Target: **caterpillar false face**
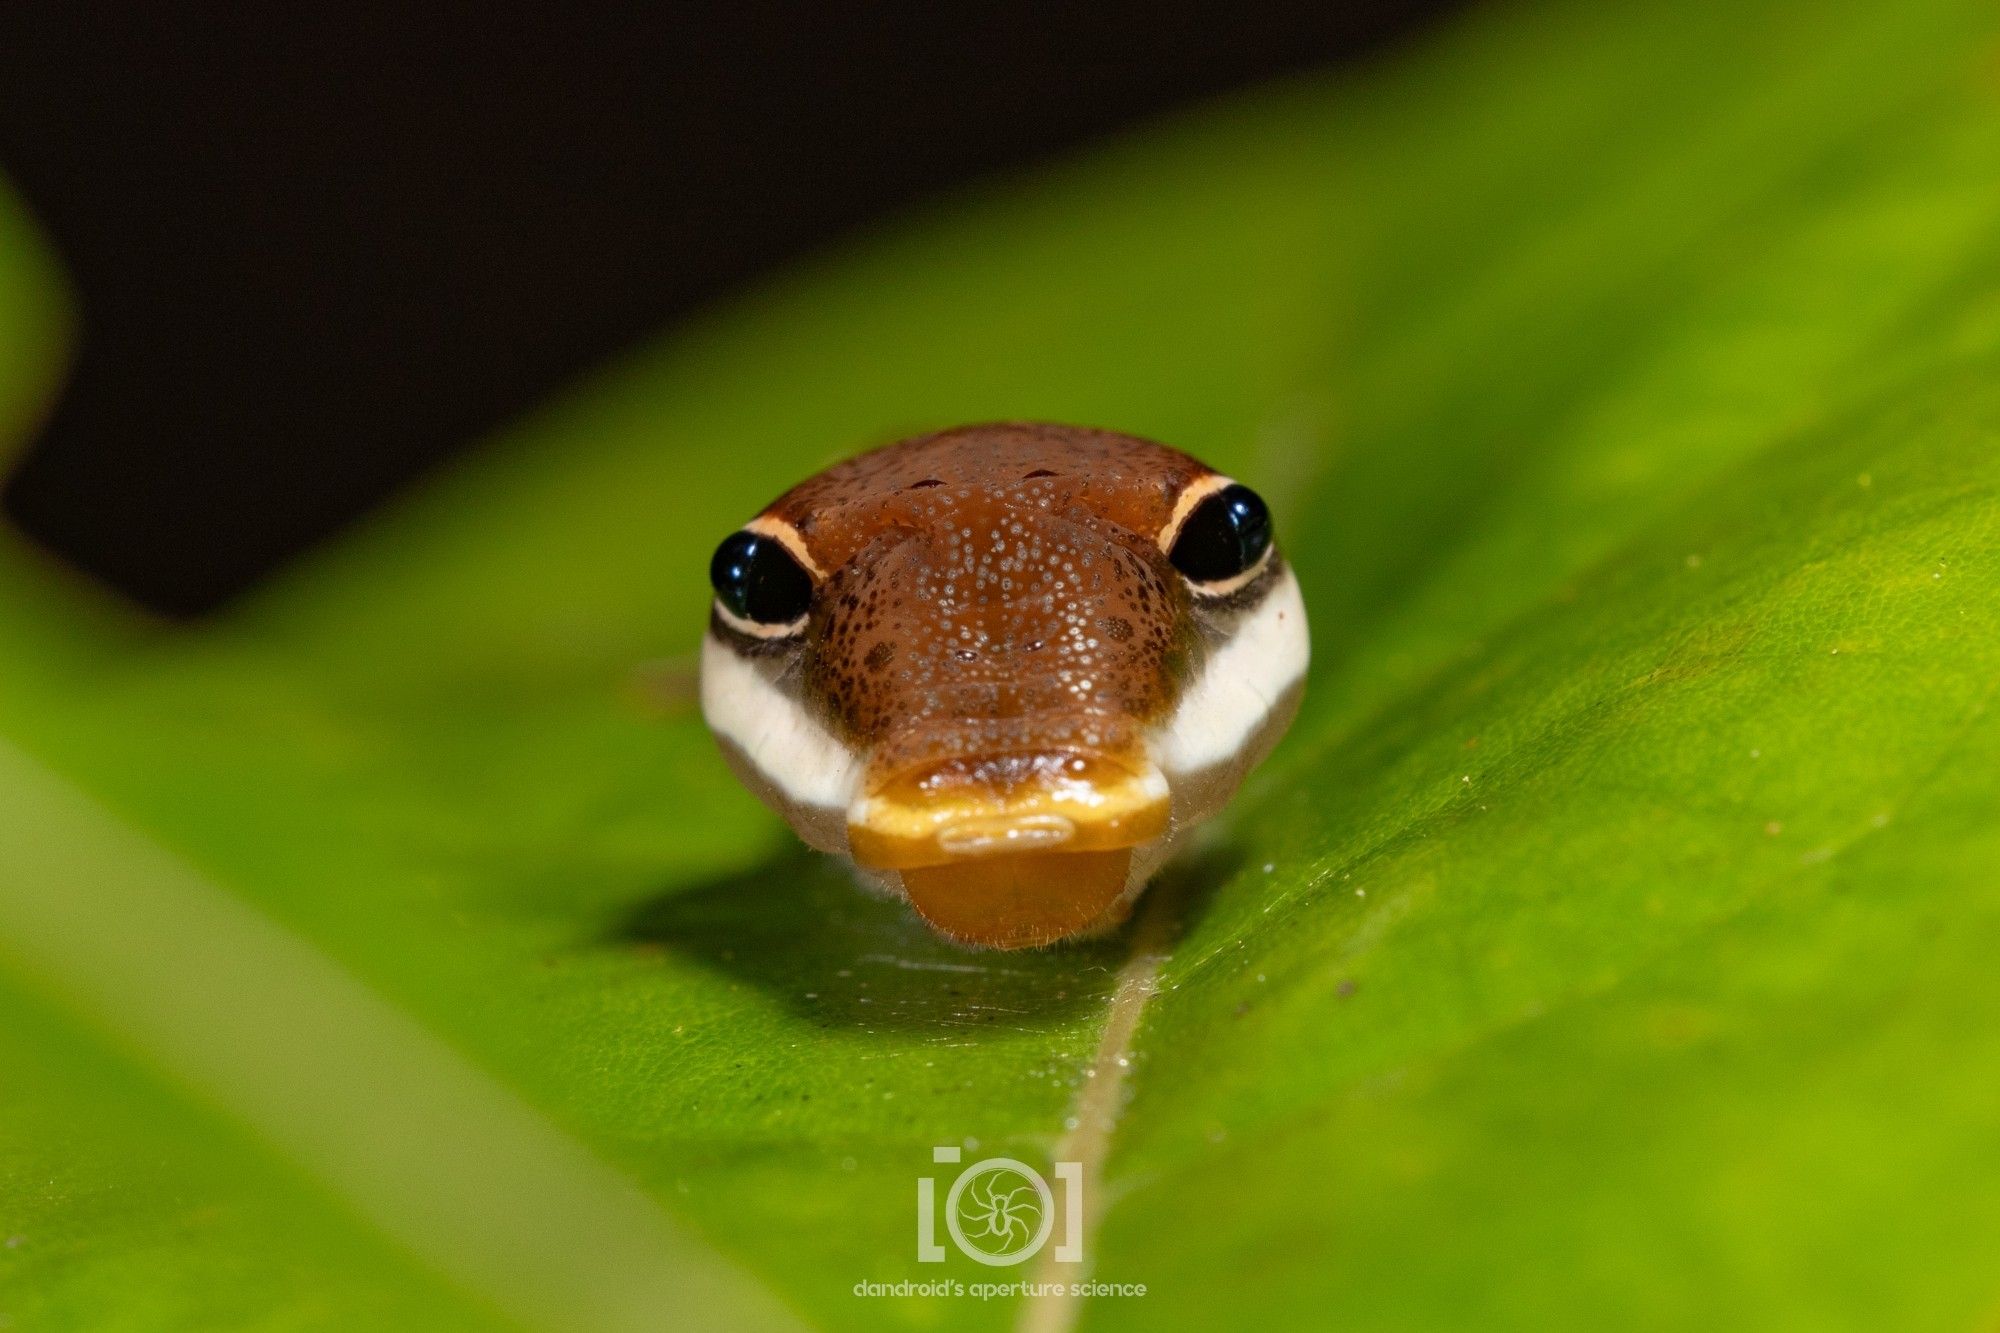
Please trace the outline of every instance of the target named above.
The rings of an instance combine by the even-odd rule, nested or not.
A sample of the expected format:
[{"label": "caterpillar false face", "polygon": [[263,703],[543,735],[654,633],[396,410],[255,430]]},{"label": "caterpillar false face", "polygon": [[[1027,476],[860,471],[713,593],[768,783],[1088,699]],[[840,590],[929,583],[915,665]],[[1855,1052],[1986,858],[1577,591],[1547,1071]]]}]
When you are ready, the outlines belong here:
[{"label": "caterpillar false face", "polygon": [[1130,436],[1075,427],[1012,423],[967,427],[905,441],[846,461],[796,486],[720,544],[710,565],[715,597],[701,662],[703,711],[735,773],[815,848],[853,861],[865,883],[905,899],[940,933],[970,946],[1016,949],[1114,927],[1190,829],[1219,810],[1290,724],[1302,691],[1310,644],[1298,584],[1277,550],[1268,507],[1251,489],[1170,448]]}]

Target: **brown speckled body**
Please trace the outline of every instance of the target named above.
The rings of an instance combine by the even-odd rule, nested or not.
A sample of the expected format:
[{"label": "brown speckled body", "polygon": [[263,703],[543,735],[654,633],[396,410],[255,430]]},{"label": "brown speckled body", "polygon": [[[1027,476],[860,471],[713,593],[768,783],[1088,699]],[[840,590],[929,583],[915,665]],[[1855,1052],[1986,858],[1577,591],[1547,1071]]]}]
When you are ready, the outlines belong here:
[{"label": "brown speckled body", "polygon": [[1179,450],[1115,432],[1045,424],[1005,423],[965,427],[905,441],[840,463],[786,492],[733,538],[783,546],[769,555],[794,591],[760,622],[716,602],[704,657],[703,707],[735,771],[813,846],[853,859],[866,883],[903,896],[938,930],[967,944],[1006,948],[1043,944],[1114,926],[1186,830],[1212,814],[1282,732],[1296,707],[1306,659],[1305,625],[1295,583],[1264,530],[1254,561],[1196,583],[1170,556],[1189,514],[1232,483]]},{"label": "brown speckled body", "polygon": [[877,774],[967,753],[998,755],[1053,749],[1124,750],[1138,743],[1135,729],[1165,710],[1194,644],[1184,612],[1189,593],[1155,541],[1182,486],[1209,469],[1175,450],[1116,433],[1031,425],[1003,425],[943,432],[849,460],[793,489],[765,512],[793,526],[828,578],[814,615],[805,672],[840,730],[869,751]]}]

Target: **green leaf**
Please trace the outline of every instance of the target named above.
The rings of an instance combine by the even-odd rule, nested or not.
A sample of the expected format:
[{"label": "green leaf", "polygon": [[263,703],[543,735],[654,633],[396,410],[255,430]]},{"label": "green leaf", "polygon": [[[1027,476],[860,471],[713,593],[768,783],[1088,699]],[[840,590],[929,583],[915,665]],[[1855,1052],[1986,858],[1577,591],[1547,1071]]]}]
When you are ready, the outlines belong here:
[{"label": "green leaf", "polygon": [[[839,1327],[1135,1326],[1961,1328],[1991,1317],[2000,1231],[2000,1027],[1998,862],[2000,586],[2000,17],[1975,2],[1667,4],[1490,6],[1377,69],[1219,105],[1042,177],[958,203],[777,285],[595,380],[221,623],[174,633],[132,623],[10,548],[0,572],[0,1060],[0,1313],[33,1328],[807,1322]],[[1106,423],[1182,444],[1272,494],[1314,618],[1316,667],[1302,719],[1206,854],[1162,883],[1125,937],[1041,955],[963,955],[801,852],[726,776],[685,696],[712,540],[797,477],[857,447],[930,425],[1011,415]],[[1067,1265],[918,1264],[913,1199],[935,1148],[1086,1165],[1091,1276],[1148,1292],[1077,1300],[854,1295],[857,1282],[1072,1280]],[[32,244],[9,222],[0,243],[0,408],[28,421],[61,319]]]}]

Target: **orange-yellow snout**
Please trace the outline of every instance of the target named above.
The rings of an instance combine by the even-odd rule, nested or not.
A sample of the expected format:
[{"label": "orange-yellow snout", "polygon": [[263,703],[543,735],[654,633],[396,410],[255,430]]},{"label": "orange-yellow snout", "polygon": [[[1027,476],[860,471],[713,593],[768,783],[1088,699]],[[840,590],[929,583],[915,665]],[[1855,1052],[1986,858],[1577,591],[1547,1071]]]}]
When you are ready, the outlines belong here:
[{"label": "orange-yellow snout", "polygon": [[1078,750],[956,758],[913,766],[877,777],[849,812],[848,833],[853,857],[864,867],[898,873],[912,904],[939,931],[964,943],[1000,949],[1046,944],[1115,923],[1130,872],[1133,848],[1163,836],[1168,829],[1170,802],[1165,777],[1144,758]]}]

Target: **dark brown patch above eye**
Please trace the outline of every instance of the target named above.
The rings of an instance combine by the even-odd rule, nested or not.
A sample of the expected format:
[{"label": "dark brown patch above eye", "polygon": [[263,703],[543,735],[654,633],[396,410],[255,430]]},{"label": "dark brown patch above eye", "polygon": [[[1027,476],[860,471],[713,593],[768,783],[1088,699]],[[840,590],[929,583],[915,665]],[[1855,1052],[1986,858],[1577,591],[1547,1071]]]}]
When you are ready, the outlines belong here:
[{"label": "dark brown patch above eye", "polygon": [[873,645],[864,659],[864,665],[872,671],[878,671],[888,665],[895,655],[895,646],[886,640]]},{"label": "dark brown patch above eye", "polygon": [[1116,642],[1126,642],[1132,637],[1134,630],[1130,620],[1120,616],[1111,616],[1100,619],[1097,623],[1100,630],[1109,638]]},{"label": "dark brown patch above eye", "polygon": [[1058,474],[1052,470],[1044,468],[1039,468],[1025,474],[1023,479],[1027,480],[1057,476]]},{"label": "dark brown patch above eye", "polygon": [[922,489],[938,487],[944,485],[943,481],[933,478],[918,481],[912,484],[906,489]]}]

